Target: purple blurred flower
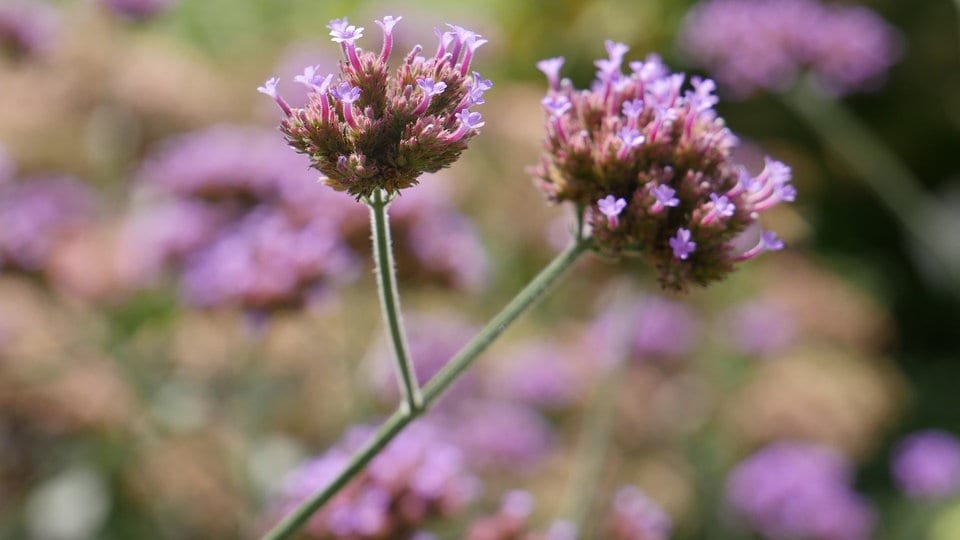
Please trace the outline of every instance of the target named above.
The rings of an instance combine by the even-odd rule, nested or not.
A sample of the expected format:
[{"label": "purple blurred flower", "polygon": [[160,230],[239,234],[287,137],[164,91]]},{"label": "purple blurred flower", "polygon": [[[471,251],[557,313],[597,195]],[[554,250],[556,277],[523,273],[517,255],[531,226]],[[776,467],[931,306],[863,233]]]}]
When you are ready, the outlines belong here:
[{"label": "purple blurred flower", "polygon": [[634,486],[627,486],[620,489],[616,494],[608,517],[609,537],[613,540],[669,540],[672,529],[672,521],[659,505],[648,497],[643,491]]},{"label": "purple blurred flower", "polygon": [[739,351],[752,356],[766,356],[775,354],[789,345],[795,334],[794,320],[784,308],[768,302],[759,301],[742,305],[735,309],[730,315],[731,326],[730,330],[733,343]]},{"label": "purple blurred flower", "polygon": [[754,530],[772,540],[801,538],[813,540],[865,540],[870,537],[875,519],[872,509],[865,500],[851,489],[852,471],[850,466],[841,456],[826,448],[808,443],[778,443],[762,449],[739,464],[728,477],[726,489],[726,504]]},{"label": "purple blurred flower", "polygon": [[471,463],[475,463],[478,467],[513,471],[517,473],[530,473],[543,462],[552,448],[553,437],[550,425],[539,413],[527,407],[499,401],[474,401],[461,406],[462,413],[446,419],[445,426],[451,437],[468,454]]},{"label": "purple blurred flower", "polygon": [[460,213],[447,193],[443,183],[429,181],[415,190],[406,192],[391,204],[391,222],[394,228],[393,236],[399,247],[406,250],[415,256],[419,269],[444,280],[458,289],[473,291],[481,290],[488,282],[489,264],[485,248],[473,223]]},{"label": "purple blurred flower", "polygon": [[583,390],[585,380],[578,374],[570,354],[566,348],[547,342],[532,341],[504,353],[506,367],[498,374],[491,386],[495,393],[511,401],[522,403],[536,408],[553,409],[568,407],[574,403]]},{"label": "purple blurred flower", "polygon": [[143,21],[161,13],[173,6],[176,0],[100,0],[100,4],[107,9],[116,14],[133,21]]},{"label": "purple blurred flower", "polygon": [[691,309],[682,303],[655,296],[640,296],[625,299],[620,303],[604,308],[596,317],[585,338],[586,349],[597,356],[603,364],[611,365],[629,358],[645,359],[680,359],[687,355],[698,344],[700,337],[700,322]]},{"label": "purple blurred flower", "polygon": [[[446,364],[480,329],[476,326],[454,317],[414,313],[406,316],[406,326],[410,356],[413,360],[417,380],[422,385],[439,372]],[[374,347],[372,355],[375,368],[374,385],[380,401],[392,405],[398,402],[400,396],[397,384],[392,350],[382,341]],[[469,369],[451,388],[443,397],[439,406],[434,407],[434,412],[445,413],[450,412],[450,407],[464,400],[478,397],[481,387],[477,372]]]},{"label": "purple blurred flower", "polygon": [[898,485],[909,497],[917,499],[942,499],[960,493],[960,440],[952,434],[938,430],[927,430],[911,434],[899,443],[894,453],[891,464],[893,475]]},{"label": "purple blurred flower", "polygon": [[0,7],[0,50],[5,51],[15,57],[27,57],[45,53],[50,49],[58,37],[56,34],[59,26],[58,14],[53,7],[41,2],[26,0],[6,0]]},{"label": "purple blurred flower", "polygon": [[182,278],[182,290],[189,303],[202,307],[233,305],[264,312],[283,307],[297,307],[320,297],[327,287],[347,281],[356,275],[357,266],[353,255],[340,240],[338,232],[330,228],[331,224],[321,220],[305,224],[294,224],[286,214],[265,207],[250,213],[237,225],[225,231],[210,245],[194,253],[186,262]]},{"label": "purple blurred flower", "polygon": [[694,7],[687,16],[680,38],[683,49],[699,64],[711,70],[718,81],[738,97],[746,97],[758,89],[783,91],[793,84],[801,70],[808,69],[829,92],[843,94],[868,87],[880,79],[898,58],[900,45],[896,31],[869,9],[858,6],[826,5],[817,0],[707,0]]},{"label": "purple blurred flower", "polygon": [[[373,459],[367,468],[308,522],[305,529],[310,536],[321,538],[350,538],[354,539],[401,538],[411,535],[428,520],[438,517],[447,517],[461,510],[477,493],[478,481],[467,468],[467,463],[460,449],[448,442],[443,431],[422,419],[408,427],[379,454]],[[363,426],[351,429],[338,444],[319,457],[307,462],[287,475],[273,514],[278,519],[292,510],[303,501],[328,485],[344,467],[352,454],[373,434],[374,429]]]},{"label": "purple blurred flower", "polygon": [[9,268],[30,272],[43,271],[51,249],[58,240],[91,222],[94,216],[96,203],[93,191],[85,184],[71,177],[35,177],[23,178],[0,185],[0,268]]},{"label": "purple blurred flower", "polygon": [[341,225],[357,207],[348,197],[326,190],[317,190],[303,158],[289,151],[274,135],[257,129],[221,126],[173,138],[146,159],[137,177],[144,192],[161,200],[131,219],[126,232],[127,260],[138,261],[131,270],[142,282],[150,282],[164,265],[181,266],[183,295],[191,304],[206,307],[229,305],[260,311],[301,306],[314,300],[334,286],[340,285],[356,276],[355,256],[342,238]]}]

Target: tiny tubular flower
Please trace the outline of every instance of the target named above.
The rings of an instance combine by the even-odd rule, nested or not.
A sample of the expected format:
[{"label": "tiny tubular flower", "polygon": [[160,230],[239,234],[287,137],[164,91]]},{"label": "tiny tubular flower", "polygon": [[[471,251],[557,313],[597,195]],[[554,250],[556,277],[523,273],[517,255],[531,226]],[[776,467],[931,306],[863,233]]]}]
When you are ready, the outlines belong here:
[{"label": "tiny tubular flower", "polygon": [[474,71],[472,80],[467,92],[458,108],[460,110],[475,105],[485,104],[484,93],[494,86],[490,80],[484,80],[478,72]]},{"label": "tiny tubular flower", "polygon": [[557,92],[560,88],[560,84],[559,73],[565,61],[565,57],[555,57],[553,58],[545,59],[540,61],[536,64],[537,68],[546,75],[550,89]]},{"label": "tiny tubular flower", "polygon": [[599,200],[597,204],[599,210],[603,215],[607,217],[609,227],[613,229],[617,227],[619,223],[619,216],[626,207],[628,202],[622,198],[616,198],[612,195],[609,195],[604,198]]},{"label": "tiny tubular flower", "polygon": [[636,129],[632,129],[628,127],[624,127],[618,131],[617,136],[622,143],[622,145],[617,155],[619,159],[623,160],[627,158],[632,149],[641,145],[646,141],[646,137]]},{"label": "tiny tubular flower", "polygon": [[743,261],[751,259],[764,252],[769,251],[777,251],[782,250],[785,246],[784,242],[772,231],[763,231],[757,244],[753,247],[736,257],[735,260],[739,261]]},{"label": "tiny tubular flower", "polygon": [[544,97],[541,101],[541,103],[548,113],[553,117],[557,117],[562,116],[571,109],[572,105],[570,101],[566,96],[560,95],[552,95]]},{"label": "tiny tubular flower", "polygon": [[421,115],[425,113],[429,106],[432,96],[440,94],[446,89],[446,83],[442,82],[435,82],[433,78],[423,78],[416,81],[418,85],[423,92],[423,97],[420,103],[413,113],[416,115]]},{"label": "tiny tubular flower", "polygon": [[687,260],[689,256],[696,248],[696,243],[691,238],[691,231],[684,228],[679,228],[675,237],[670,238],[669,243],[670,247],[672,248],[674,257],[681,260]]},{"label": "tiny tubular flower", "polygon": [[380,62],[387,62],[392,51],[393,41],[392,31],[394,26],[402,19],[402,16],[395,17],[388,15],[383,18],[384,19],[374,21],[383,31],[384,35],[384,39],[379,58]]},{"label": "tiny tubular flower", "polygon": [[660,212],[666,207],[677,207],[680,201],[675,196],[676,191],[668,185],[660,184],[662,185],[653,186],[653,184],[648,184],[650,192],[655,197],[655,202],[651,205],[650,210],[651,213],[656,213]]},{"label": "tiny tubular flower", "polygon": [[472,112],[468,109],[464,109],[455,115],[460,122],[459,128],[447,138],[448,142],[454,142],[459,140],[470,131],[478,129],[486,124],[482,119],[481,113],[477,112]]},{"label": "tiny tubular flower", "polygon": [[346,19],[341,21],[334,19],[328,26],[331,30],[332,41],[340,44],[352,67],[357,70],[362,70],[362,66],[359,59],[356,48],[356,42],[363,34],[364,28],[351,25],[345,25]]},{"label": "tiny tubular flower", "polygon": [[279,79],[275,77],[266,81],[263,86],[258,87],[257,91],[271,97],[281,109],[285,115],[289,117],[292,113],[291,109],[284,99],[278,94],[277,87]]}]

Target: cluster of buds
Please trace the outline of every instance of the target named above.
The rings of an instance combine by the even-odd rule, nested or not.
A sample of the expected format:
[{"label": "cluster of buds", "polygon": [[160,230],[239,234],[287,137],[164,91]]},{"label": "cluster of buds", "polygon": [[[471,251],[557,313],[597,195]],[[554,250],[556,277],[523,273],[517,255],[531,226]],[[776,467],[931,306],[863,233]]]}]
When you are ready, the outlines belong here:
[{"label": "cluster of buds", "polygon": [[475,51],[486,42],[478,34],[452,24],[447,32],[436,30],[440,45],[432,58],[421,56],[422,47],[418,45],[406,56],[402,65],[391,75],[387,62],[393,49],[393,27],[402,18],[387,16],[376,22],[385,33],[380,53],[359,49],[357,43],[365,28],[350,25],[346,18],[332,21],[328,26],[332,40],[340,45],[345,57],[340,66],[340,76],[318,73],[316,66],[309,66],[295,80],[309,88],[308,102],[304,108],[292,108],[277,92],[278,79],[272,78],[257,90],[275,99],[285,116],[280,125],[291,147],[310,157],[312,166],[323,174],[328,185],[357,197],[368,197],[380,188],[392,193],[416,184],[423,172],[435,172],[452,164],[483,125],[480,113],[472,111],[471,107],[484,103],[484,92],[493,85],[470,68]]},{"label": "cluster of buds", "polygon": [[790,167],[768,158],[762,172],[755,177],[733,161],[730,154],[738,141],[713,108],[718,101],[713,80],[693,77],[685,91],[685,75],[671,73],[657,56],[651,55],[642,62],[629,62],[630,74],[621,71],[627,45],[606,41],[609,58],[596,61],[597,78],[589,90],[575,90],[569,80],[558,76],[564,58],[546,59],[537,65],[547,76],[550,88],[542,103],[548,118],[544,158],[534,172],[538,184],[552,202],[568,201],[585,210],[585,218],[592,230],[596,250],[615,259],[626,254],[641,256],[658,268],[662,287],[681,290],[691,283],[702,285],[720,279],[733,270],[734,263],[784,246],[773,232],[763,232],[754,248],[738,253],[732,241],[757,221],[760,213],[781,202],[795,199]]}]

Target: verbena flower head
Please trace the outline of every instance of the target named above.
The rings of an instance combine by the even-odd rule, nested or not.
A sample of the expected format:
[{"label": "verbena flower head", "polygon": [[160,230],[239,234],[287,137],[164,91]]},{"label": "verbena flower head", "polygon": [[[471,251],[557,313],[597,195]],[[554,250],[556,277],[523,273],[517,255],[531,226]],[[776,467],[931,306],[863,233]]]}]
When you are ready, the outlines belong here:
[{"label": "verbena flower head", "polygon": [[276,91],[277,79],[271,79],[259,90],[275,100],[285,115],[280,128],[294,149],[309,156],[313,167],[323,174],[325,184],[358,197],[370,196],[378,188],[392,193],[416,184],[421,173],[436,171],[453,163],[484,124],[481,115],[472,108],[484,102],[483,94],[492,84],[471,69],[471,61],[477,49],[486,42],[477,34],[455,25],[448,25],[448,31],[436,30],[439,40],[437,52],[431,57],[421,56],[422,47],[416,46],[393,73],[387,65],[393,46],[393,27],[402,18],[388,16],[377,22],[384,34],[381,52],[365,51],[357,46],[365,28],[350,25],[347,19],[334,19],[328,26],[333,41],[339,44],[346,60],[341,62],[339,76],[317,73],[309,67],[297,81],[310,88],[309,101],[303,108],[292,108]]},{"label": "verbena flower head", "polygon": [[767,538],[776,540],[800,538],[814,540],[865,540],[871,537],[874,515],[870,507],[851,487],[852,473],[850,465],[839,455],[824,447],[806,443],[778,443],[762,449],[739,464],[728,478],[726,489],[727,504],[757,532]]},{"label": "verbena flower head", "polygon": [[[478,481],[469,470],[461,450],[447,441],[443,432],[424,419],[409,426],[378,454],[364,471],[307,522],[305,529],[309,537],[365,539],[408,538],[426,521],[439,517],[447,517],[462,509],[477,493]],[[288,475],[282,487],[276,515],[286,515],[306,499],[328,485],[345,466],[353,453],[374,433],[374,429],[362,426],[350,430],[341,442],[321,456],[306,463]]]},{"label": "verbena flower head", "polygon": [[691,283],[703,285],[721,278],[734,269],[734,263],[782,246],[774,235],[747,252],[736,253],[731,241],[757,221],[761,212],[796,195],[790,183],[790,168],[769,158],[762,173],[754,177],[733,162],[730,153],[738,141],[715,111],[714,82],[694,77],[685,86],[685,75],[671,73],[655,54],[640,62],[629,62],[629,73],[623,73],[624,45],[608,42],[609,58],[597,62],[599,70],[590,90],[575,90],[569,80],[557,81],[560,62],[556,58],[539,65],[547,73],[550,86],[544,105],[547,115],[546,153],[534,173],[539,185],[553,203],[568,201],[586,209],[587,222],[591,225],[595,249],[609,257],[640,256],[658,268],[663,288],[684,289]]},{"label": "verbena flower head", "polygon": [[909,497],[919,499],[941,499],[960,493],[960,440],[952,434],[938,430],[928,430],[911,434],[898,444],[891,462],[893,476],[899,486]]},{"label": "verbena flower head", "polygon": [[790,87],[802,71],[808,70],[826,90],[839,95],[862,89],[880,80],[899,56],[900,43],[897,32],[872,11],[862,6],[826,5],[817,0],[706,0],[693,8],[687,16],[681,34],[681,46],[696,63],[710,70],[720,83],[736,97],[746,97],[758,90],[782,91]]}]

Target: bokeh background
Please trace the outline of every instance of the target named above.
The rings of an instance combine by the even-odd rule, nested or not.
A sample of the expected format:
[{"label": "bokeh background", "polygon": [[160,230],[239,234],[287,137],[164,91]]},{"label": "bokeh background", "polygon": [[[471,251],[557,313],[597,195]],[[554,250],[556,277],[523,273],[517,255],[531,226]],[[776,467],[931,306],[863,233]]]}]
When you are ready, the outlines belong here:
[{"label": "bokeh background", "polygon": [[[579,88],[588,85],[607,38],[631,45],[630,60],[657,51],[674,70],[699,74],[675,43],[690,2],[669,0],[400,2],[283,0],[179,0],[151,15],[124,13],[97,1],[0,0],[0,142],[5,155],[0,172],[0,538],[252,538],[276,519],[279,497],[297,464],[337,443],[353,424],[376,424],[391,411],[398,396],[385,357],[363,207],[321,185],[280,139],[276,106],[255,90],[268,76],[281,76],[281,92],[292,102],[304,99],[291,80],[306,64],[335,67],[339,49],[327,39],[327,20],[344,16],[368,29],[363,42],[380,44],[373,18],[401,14],[394,60],[417,42],[432,51],[434,27],[452,21],[487,37],[473,65],[495,84],[482,108],[487,125],[454,168],[429,177],[393,206],[402,294],[418,370],[434,371],[564,245],[570,209],[548,207],[525,171],[540,155],[545,84],[534,64],[545,57],[566,56],[564,71]],[[950,278],[950,261],[935,260],[838,155],[776,94],[729,101],[721,91],[720,113],[744,142],[743,160],[754,165],[767,153],[793,166],[798,202],[770,213],[768,223],[787,240],[788,249],[747,263],[728,281],[683,295],[664,295],[649,268],[583,260],[555,291],[483,356],[464,384],[428,417],[466,457],[460,465],[472,478],[470,494],[421,525],[442,538],[461,538],[475,518],[496,513],[504,493],[521,488],[533,495],[532,531],[583,513],[584,538],[608,538],[613,494],[626,485],[638,486],[672,517],[675,538],[752,538],[724,502],[724,480],[739,460],[775,441],[808,441],[832,448],[851,462],[852,485],[875,510],[874,538],[960,538],[960,499],[917,500],[900,491],[888,464],[898,439],[920,428],[960,432],[960,290]],[[956,6],[947,0],[863,1],[901,32],[903,54],[878,89],[845,97],[840,103],[905,164],[950,216],[960,214],[960,39]],[[295,214],[325,241],[309,280],[279,294],[226,292],[223,283],[251,277],[226,244],[204,259],[217,229],[254,204]],[[12,38],[2,10],[45,7],[25,46]],[[925,228],[926,242],[955,246],[960,230],[947,223]],[[220,197],[218,180],[244,196],[196,214],[187,209]],[[300,262],[303,245],[292,241],[275,254],[279,271]],[[604,346],[616,341],[627,365],[614,372]],[[611,320],[630,320],[627,334],[610,333]],[[287,237],[264,232],[264,246]]]}]

